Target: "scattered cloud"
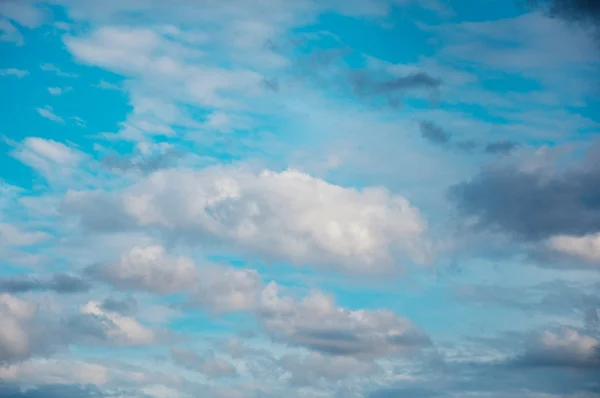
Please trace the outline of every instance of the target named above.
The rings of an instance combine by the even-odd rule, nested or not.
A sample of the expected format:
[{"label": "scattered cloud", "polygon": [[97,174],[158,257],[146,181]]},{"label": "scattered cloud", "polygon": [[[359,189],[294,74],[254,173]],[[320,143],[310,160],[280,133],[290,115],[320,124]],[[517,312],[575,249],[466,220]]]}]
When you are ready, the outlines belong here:
[{"label": "scattered cloud", "polygon": [[48,91],[51,95],[58,96],[63,94],[72,90],[72,87],[63,87],[65,88],[57,87],[48,87]]},{"label": "scattered cloud", "polygon": [[90,289],[90,284],[86,281],[78,276],[65,273],[57,273],[48,278],[41,278],[34,276],[21,276],[0,278],[0,292],[4,292],[12,294],[39,291],[52,291],[61,294],[66,294],[86,292]]},{"label": "scattered cloud", "polygon": [[214,352],[210,351],[201,356],[189,350],[171,349],[171,357],[175,363],[186,368],[202,373],[211,378],[232,377],[237,375],[236,367],[225,359],[215,356]]},{"label": "scattered cloud", "polygon": [[50,72],[60,77],[67,77],[74,78],[78,77],[78,75],[73,73],[63,71],[54,65],[52,64],[45,63],[40,65],[41,70],[46,72]]},{"label": "scattered cloud", "polygon": [[8,68],[6,69],[0,69],[0,76],[14,76],[18,78],[22,78],[30,74],[29,73],[28,71],[15,68]]},{"label": "scattered cloud", "polygon": [[41,116],[54,122],[64,124],[65,120],[61,117],[55,114],[53,109],[51,106],[47,105],[42,108],[36,108],[36,109],[40,116]]}]

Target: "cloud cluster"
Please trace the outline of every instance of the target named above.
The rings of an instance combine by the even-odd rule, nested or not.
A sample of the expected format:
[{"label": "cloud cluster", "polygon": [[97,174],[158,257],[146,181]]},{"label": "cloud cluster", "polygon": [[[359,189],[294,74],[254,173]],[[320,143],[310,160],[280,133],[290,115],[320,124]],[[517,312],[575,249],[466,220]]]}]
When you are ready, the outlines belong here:
[{"label": "cloud cluster", "polygon": [[88,229],[111,231],[132,229],[141,227],[155,229],[194,244],[220,243],[242,252],[248,252],[265,259],[303,264],[310,263],[355,272],[378,272],[392,269],[396,256],[405,256],[419,263],[428,262],[430,254],[425,236],[427,224],[420,214],[406,199],[379,188],[356,189],[337,186],[294,170],[280,172],[266,171],[257,173],[232,167],[211,167],[199,171],[174,169],[155,172],[136,184],[117,192],[68,192],[62,207],[64,213],[80,217],[82,225]]}]

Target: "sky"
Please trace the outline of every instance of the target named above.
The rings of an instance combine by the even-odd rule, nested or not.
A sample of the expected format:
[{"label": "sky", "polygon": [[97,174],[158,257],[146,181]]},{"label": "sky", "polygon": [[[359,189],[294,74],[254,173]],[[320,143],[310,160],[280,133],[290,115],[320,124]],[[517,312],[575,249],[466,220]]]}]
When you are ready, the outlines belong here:
[{"label": "sky", "polygon": [[600,397],[600,120],[600,2],[587,0],[171,0],[0,0],[0,396],[11,398],[585,398]]}]

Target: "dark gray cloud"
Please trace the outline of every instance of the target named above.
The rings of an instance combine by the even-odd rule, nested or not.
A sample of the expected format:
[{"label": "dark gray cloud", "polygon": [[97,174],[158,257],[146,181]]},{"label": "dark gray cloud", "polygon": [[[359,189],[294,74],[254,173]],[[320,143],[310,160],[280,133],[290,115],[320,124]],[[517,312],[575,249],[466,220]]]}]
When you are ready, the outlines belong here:
[{"label": "dark gray cloud", "polygon": [[418,123],[422,138],[434,144],[450,149],[458,150],[462,152],[471,153],[482,150],[485,154],[509,154],[520,146],[518,143],[506,140],[500,141],[490,142],[486,144],[482,144],[472,140],[452,141],[452,134],[435,122],[423,120]]},{"label": "dark gray cloud", "polygon": [[575,21],[598,26],[600,23],[600,2],[597,0],[533,0],[532,2],[534,5],[542,7],[550,16],[566,19],[566,20]]},{"label": "dark gray cloud", "polygon": [[499,142],[490,143],[485,146],[485,152],[491,154],[507,154],[518,148],[519,144],[515,142],[511,141],[497,141]]},{"label": "dark gray cloud", "polygon": [[52,291],[63,294],[79,293],[88,291],[91,287],[90,283],[78,276],[66,273],[57,273],[49,277],[45,278],[31,275],[17,276],[0,278],[0,292],[13,293],[21,293],[35,291]]},{"label": "dark gray cloud", "polygon": [[526,240],[538,240],[561,234],[579,236],[600,231],[600,163],[596,161],[588,161],[562,172],[548,171],[541,167],[523,171],[517,164],[505,165],[496,165],[485,168],[471,180],[452,186],[449,191],[449,195],[463,215],[477,218],[478,227],[501,231]]},{"label": "dark gray cloud", "polygon": [[85,386],[78,385],[50,384],[42,385],[31,388],[24,389],[22,385],[3,383],[0,382],[0,397],[7,398],[96,398],[107,396],[96,387],[91,385]]},{"label": "dark gray cloud", "polygon": [[420,121],[420,128],[421,136],[425,139],[433,143],[438,144],[448,144],[451,138],[451,134],[446,131],[436,124],[430,121]]},{"label": "dark gray cloud", "polygon": [[401,94],[409,90],[421,89],[423,90],[434,91],[439,89],[443,83],[441,79],[435,77],[423,72],[419,72],[408,74],[404,76],[383,79],[379,79],[370,74],[365,71],[359,71],[361,72],[351,73],[349,80],[353,90],[356,94],[362,97],[367,97],[375,95],[388,95]]}]

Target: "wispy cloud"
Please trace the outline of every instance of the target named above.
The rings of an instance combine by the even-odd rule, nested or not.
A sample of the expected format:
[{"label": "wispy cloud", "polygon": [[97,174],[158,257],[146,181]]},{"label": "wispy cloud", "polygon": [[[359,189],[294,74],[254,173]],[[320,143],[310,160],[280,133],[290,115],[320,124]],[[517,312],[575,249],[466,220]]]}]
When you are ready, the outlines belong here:
[{"label": "wispy cloud", "polygon": [[65,120],[61,117],[55,114],[53,109],[51,106],[47,105],[42,108],[36,108],[36,109],[40,116],[41,116],[52,121],[63,124],[65,123]]},{"label": "wispy cloud", "polygon": [[29,73],[28,71],[14,68],[9,68],[5,69],[0,69],[0,76],[14,76],[18,78],[22,78],[28,75]]},{"label": "wispy cloud", "polygon": [[57,76],[64,77],[69,77],[73,78],[78,77],[78,75],[73,73],[63,71],[54,65],[52,64],[46,64],[48,63],[40,65],[41,70],[46,72],[50,72],[56,74]]}]

